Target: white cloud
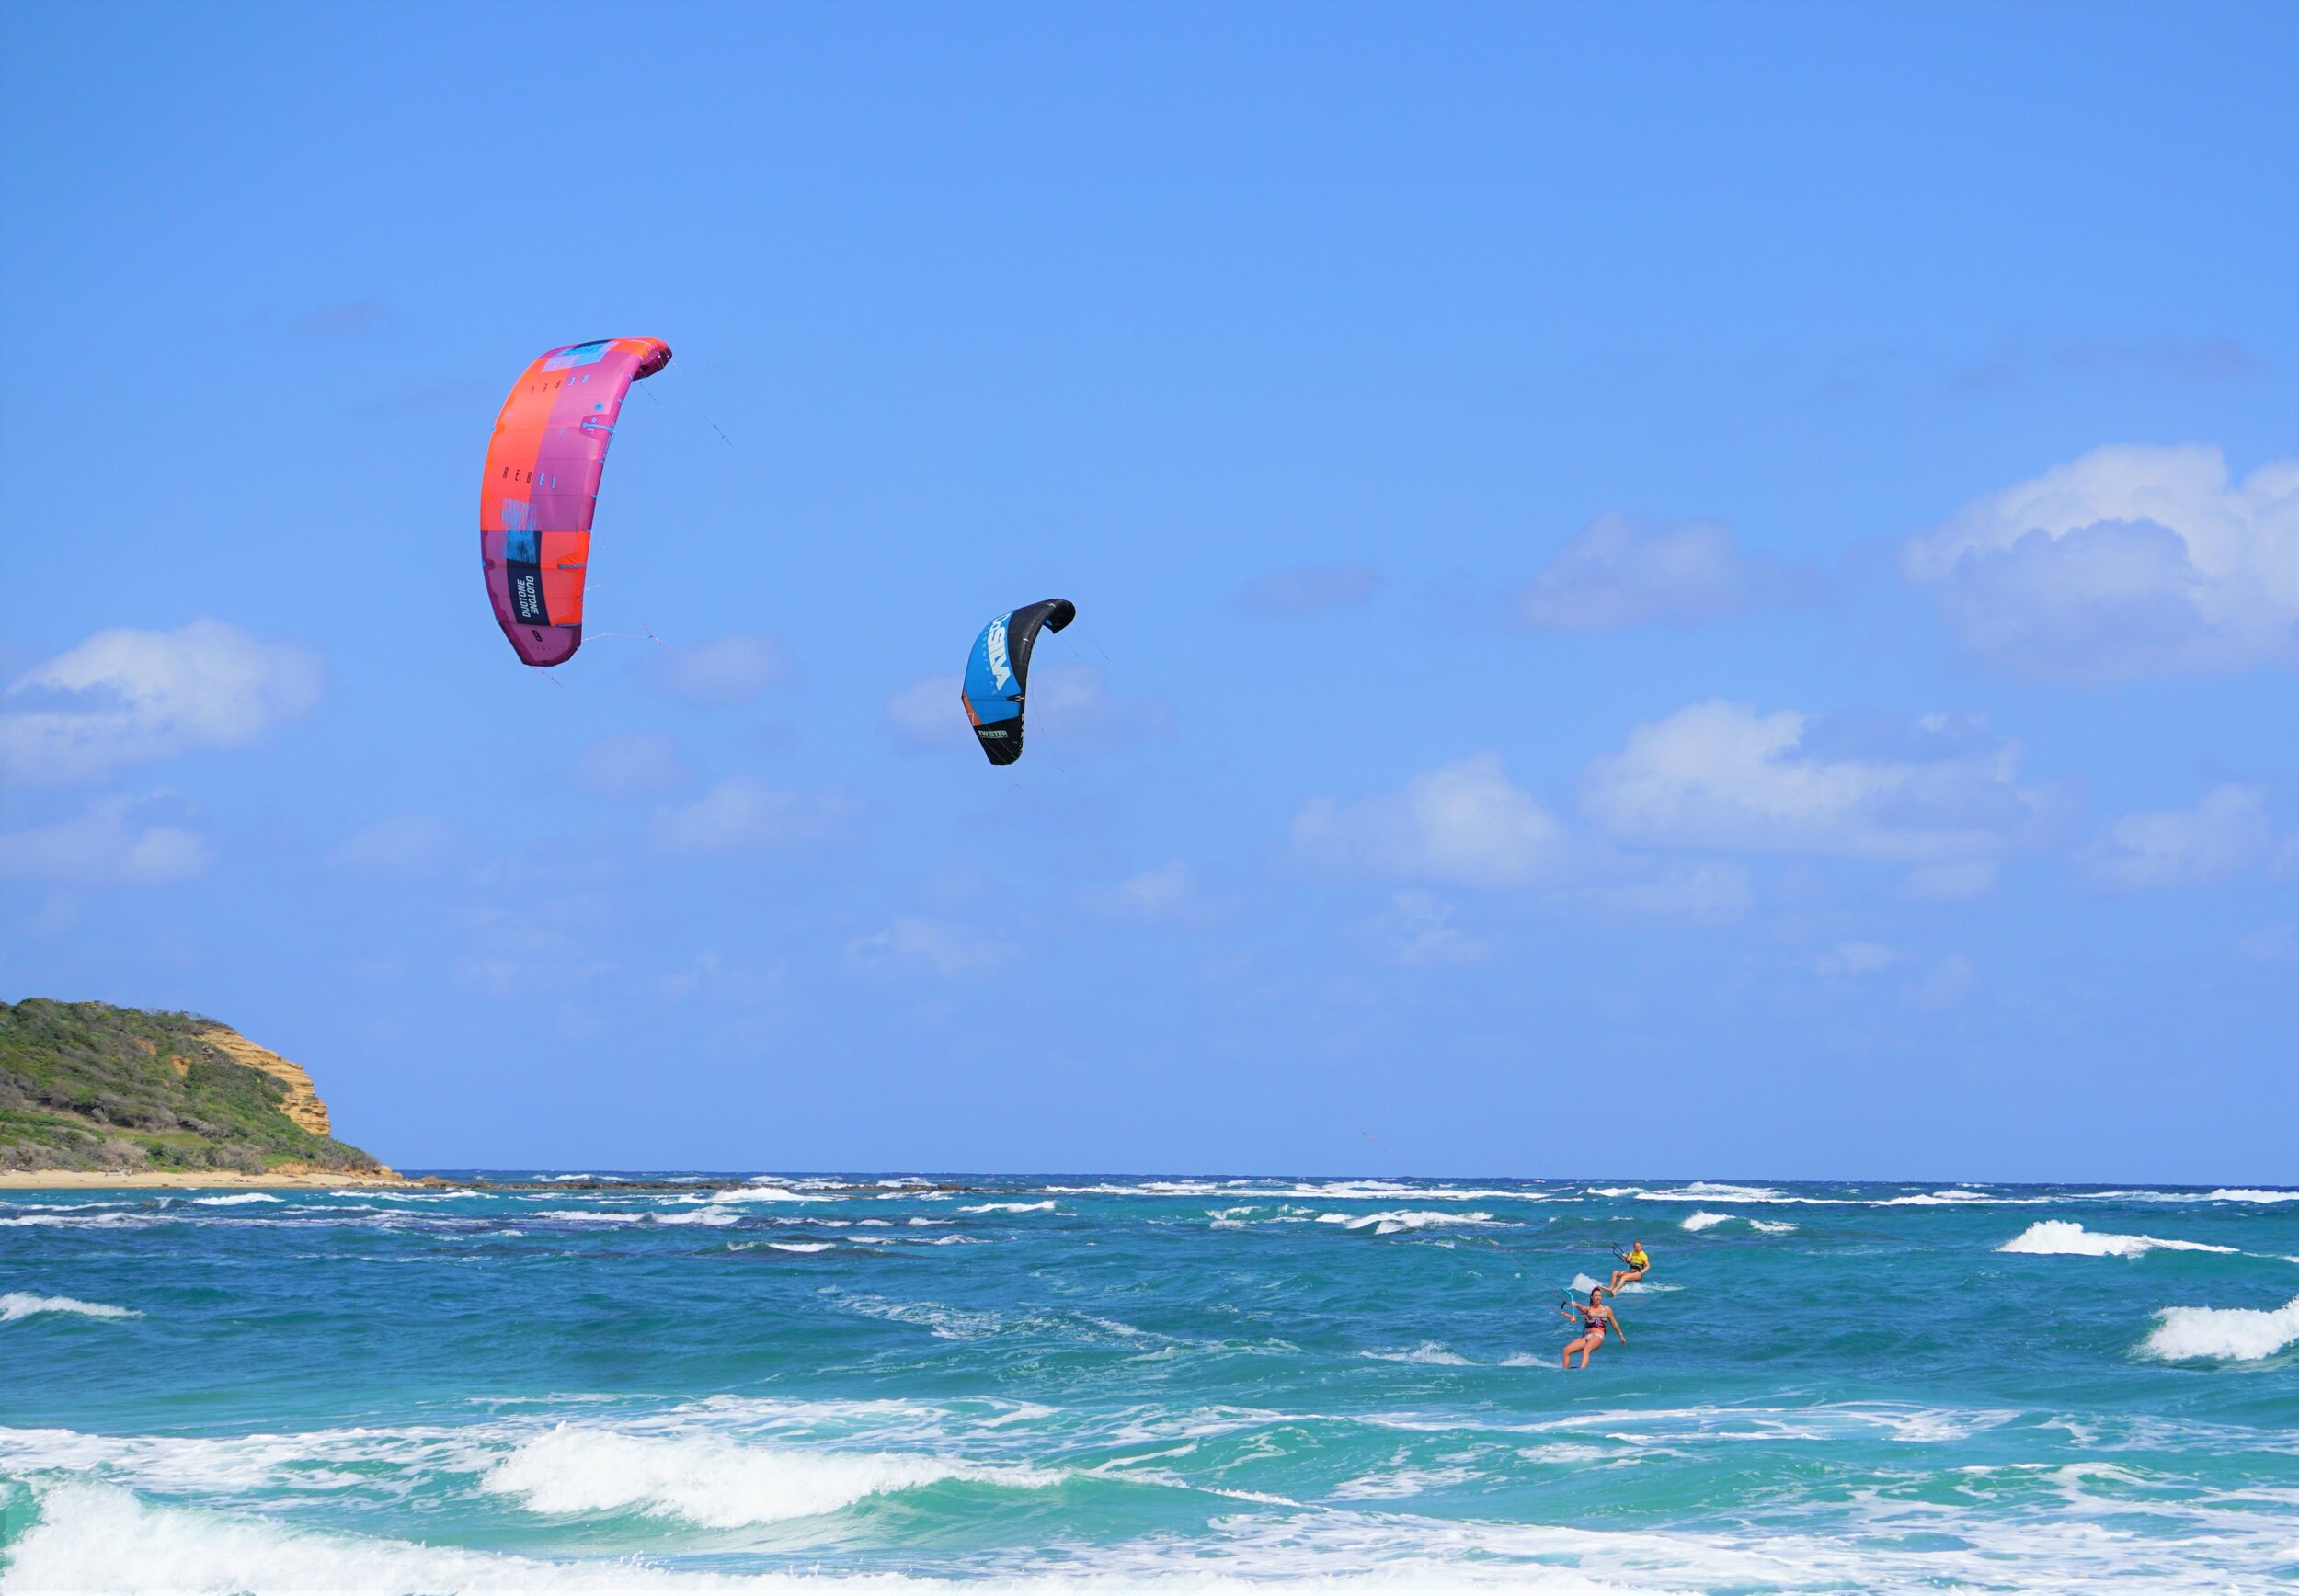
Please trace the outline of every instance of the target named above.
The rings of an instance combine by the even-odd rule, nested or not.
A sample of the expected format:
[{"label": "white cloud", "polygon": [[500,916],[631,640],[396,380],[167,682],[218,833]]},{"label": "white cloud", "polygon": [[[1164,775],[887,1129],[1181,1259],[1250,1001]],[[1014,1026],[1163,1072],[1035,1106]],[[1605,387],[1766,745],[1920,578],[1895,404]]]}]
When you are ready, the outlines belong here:
[{"label": "white cloud", "polygon": [[646,666],[647,678],[659,692],[689,702],[716,706],[736,706],[754,701],[772,688],[795,680],[797,672],[778,635],[771,633],[737,633],[697,644],[667,646],[652,655]]},{"label": "white cloud", "polygon": [[1941,526],[1909,540],[1902,555],[1907,576],[1935,593],[1950,622],[1972,649],[2010,668],[2058,679],[2104,680],[2174,672],[2242,668],[2265,663],[2299,664],[2299,458],[2269,462],[2232,487],[2222,451],[2213,446],[2108,446],[1966,506]]},{"label": "white cloud", "polygon": [[581,749],[569,763],[568,773],[578,787],[611,799],[628,799],[666,791],[685,781],[690,774],[671,737],[654,734],[616,733],[602,738]]},{"label": "white cloud", "polygon": [[849,942],[849,957],[864,965],[909,964],[931,969],[946,977],[994,968],[1012,956],[1012,947],[961,927],[925,918],[897,916],[885,930]]},{"label": "white cloud", "polygon": [[834,796],[826,792],[781,789],[748,777],[732,777],[717,782],[690,802],[658,808],[651,825],[652,840],[658,849],[669,854],[688,855],[794,849],[821,843],[833,834],[845,805]]},{"label": "white cloud", "polygon": [[1690,625],[1718,620],[1756,604],[1784,602],[1808,596],[1809,580],[1741,554],[1730,528],[1715,520],[1647,524],[1617,511],[1599,516],[1566,544],[1524,587],[1516,605],[1518,621],[1532,628],[1583,631],[1647,624]]},{"label": "white cloud", "polygon": [[420,873],[437,869],[444,861],[454,841],[454,829],[440,818],[419,815],[399,815],[379,820],[354,832],[335,852],[336,862],[353,869],[387,874]]},{"label": "white cloud", "polygon": [[1367,603],[1378,591],[1382,582],[1378,570],[1364,564],[1322,565],[1308,564],[1271,573],[1248,584],[1240,597],[1245,610],[1263,616],[1283,616],[1313,613]]},{"label": "white cloud", "polygon": [[198,874],[210,862],[206,844],[197,834],[177,826],[143,823],[137,813],[154,801],[114,796],[97,801],[78,817],[0,834],[0,876],[82,884],[157,884]]},{"label": "white cloud", "polygon": [[1319,798],[1305,805],[1293,821],[1293,839],[1307,854],[1344,867],[1367,868],[1409,880],[1481,887],[1521,885],[1549,872],[1558,861],[1565,840],[1562,827],[1534,798],[1509,780],[1497,753],[1487,751],[1415,776],[1396,792],[1350,803]]},{"label": "white cloud", "polygon": [[2125,815],[2112,821],[2087,858],[2092,872],[2103,882],[2123,888],[2174,887],[2202,884],[2226,876],[2268,858],[2275,840],[2262,788],[2228,783],[2211,790],[2190,809]]},{"label": "white cloud", "polygon": [[1864,858],[1923,866],[1985,862],[2009,847],[2033,822],[2037,800],[2014,782],[2017,747],[1990,736],[1977,720],[1942,715],[1869,723],[1833,721],[1786,711],[1764,716],[1745,706],[1711,700],[1632,730],[1620,752],[1592,761],[1584,781],[1584,803],[1591,816],[1622,841],[1651,846]]},{"label": "white cloud", "polygon": [[265,642],[234,626],[203,618],[168,633],[123,628],[105,631],[17,677],[7,689],[8,708],[0,712],[0,771],[14,781],[47,782],[97,780],[123,766],[203,748],[231,748],[250,743],[281,722],[308,711],[319,698],[321,669],[316,655],[298,645]]}]

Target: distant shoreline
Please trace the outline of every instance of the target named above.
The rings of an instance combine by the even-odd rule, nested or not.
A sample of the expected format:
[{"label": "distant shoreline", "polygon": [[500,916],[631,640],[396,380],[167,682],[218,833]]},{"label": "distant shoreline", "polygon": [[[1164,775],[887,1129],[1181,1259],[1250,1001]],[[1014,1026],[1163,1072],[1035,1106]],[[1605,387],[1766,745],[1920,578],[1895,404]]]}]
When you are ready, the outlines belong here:
[{"label": "distant shoreline", "polygon": [[109,1172],[90,1170],[0,1170],[0,1190],[235,1189],[322,1189],[360,1186],[396,1188],[435,1184],[388,1172],[342,1171],[269,1172],[254,1174],[225,1170]]}]

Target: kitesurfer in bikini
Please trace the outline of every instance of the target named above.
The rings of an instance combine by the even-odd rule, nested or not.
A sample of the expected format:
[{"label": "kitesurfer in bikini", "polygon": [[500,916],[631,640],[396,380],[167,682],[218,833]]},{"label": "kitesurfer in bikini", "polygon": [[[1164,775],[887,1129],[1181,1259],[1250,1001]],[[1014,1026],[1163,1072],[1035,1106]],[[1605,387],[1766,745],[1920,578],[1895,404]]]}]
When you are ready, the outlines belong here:
[{"label": "kitesurfer in bikini", "polygon": [[1651,1266],[1651,1260],[1641,1241],[1632,1242],[1631,1249],[1627,1254],[1616,1254],[1625,1267],[1613,1271],[1609,1289],[1613,1293],[1617,1294],[1624,1283],[1641,1281]]},{"label": "kitesurfer in bikini", "polygon": [[1572,1356],[1577,1351],[1581,1354],[1581,1368],[1586,1369],[1592,1352],[1602,1345],[1607,1328],[1619,1333],[1625,1346],[1626,1340],[1625,1329],[1614,1315],[1613,1309],[1603,1301],[1606,1287],[1591,1286],[1587,1305],[1571,1303],[1559,1306],[1560,1315],[1574,1320],[1582,1327],[1582,1333],[1563,1348],[1560,1367],[1570,1368]]}]

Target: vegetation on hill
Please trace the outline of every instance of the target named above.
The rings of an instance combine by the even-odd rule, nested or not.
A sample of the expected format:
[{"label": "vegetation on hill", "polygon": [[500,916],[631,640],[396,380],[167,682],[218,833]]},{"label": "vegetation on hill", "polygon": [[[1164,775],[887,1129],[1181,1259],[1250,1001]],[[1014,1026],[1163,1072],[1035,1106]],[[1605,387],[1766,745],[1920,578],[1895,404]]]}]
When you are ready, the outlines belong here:
[{"label": "vegetation on hill", "polygon": [[[253,1174],[287,1166],[350,1172],[380,1169],[373,1157],[308,1126],[327,1123],[300,1068],[254,1047],[227,1028],[197,1015],[34,998],[0,1006],[0,1169],[179,1170],[227,1169]],[[241,1061],[232,1054],[272,1061],[280,1074]]]}]

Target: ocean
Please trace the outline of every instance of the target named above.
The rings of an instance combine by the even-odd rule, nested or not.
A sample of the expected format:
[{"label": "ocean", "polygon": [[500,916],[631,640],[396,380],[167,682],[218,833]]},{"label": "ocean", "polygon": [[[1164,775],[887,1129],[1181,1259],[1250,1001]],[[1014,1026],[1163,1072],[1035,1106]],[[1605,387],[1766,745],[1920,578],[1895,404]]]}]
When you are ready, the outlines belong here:
[{"label": "ocean", "polygon": [[[1625,1181],[784,1176],[654,1187],[527,1172],[538,1191],[0,1191],[0,1591],[423,1592],[897,1589],[1513,1588],[1561,1591],[2258,1590],[2299,1582],[2299,1191]],[[1599,1280],[1635,1238],[1655,1260],[1589,1371],[1561,1372],[1561,1294]]]}]

